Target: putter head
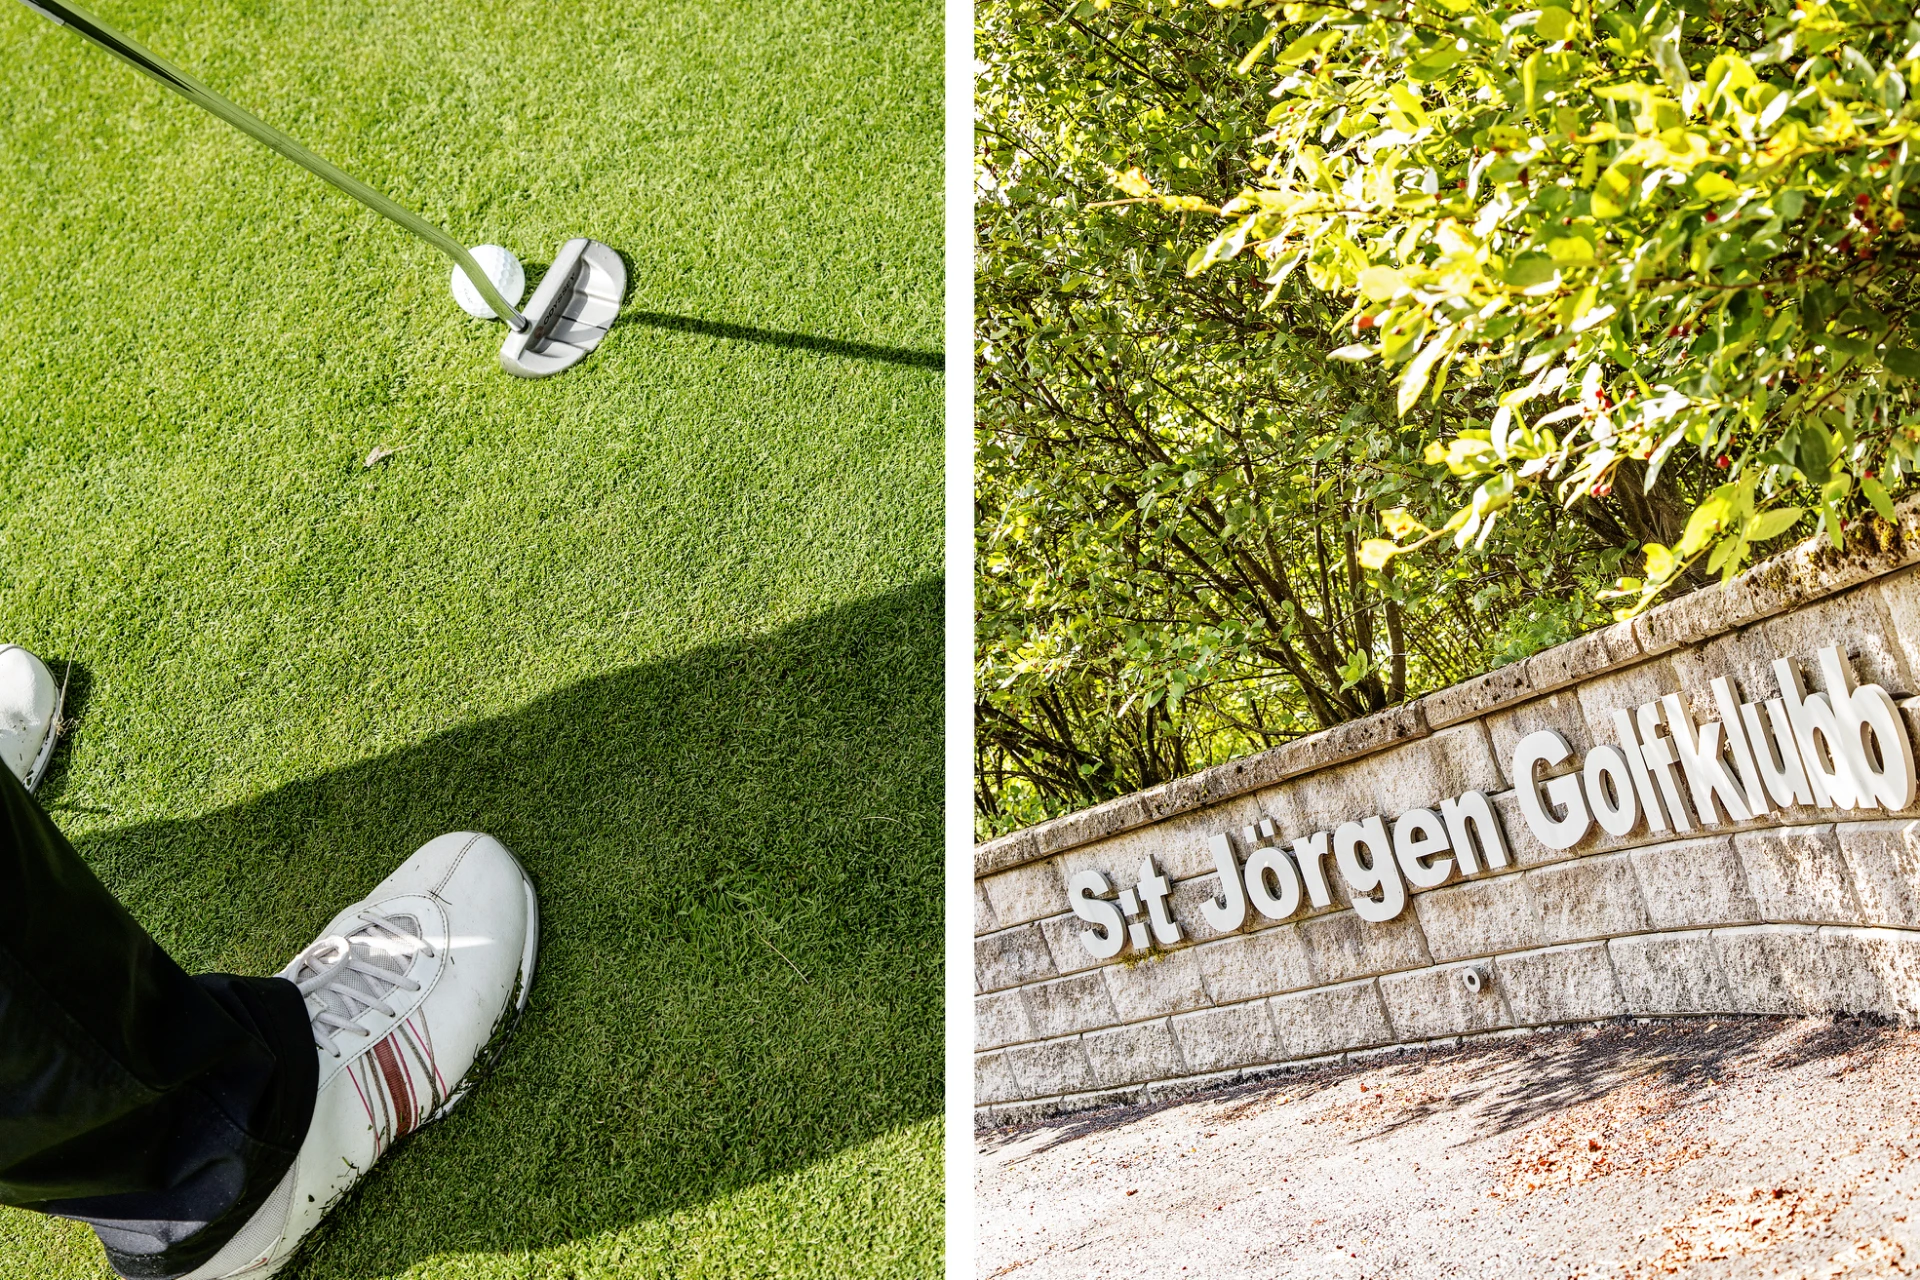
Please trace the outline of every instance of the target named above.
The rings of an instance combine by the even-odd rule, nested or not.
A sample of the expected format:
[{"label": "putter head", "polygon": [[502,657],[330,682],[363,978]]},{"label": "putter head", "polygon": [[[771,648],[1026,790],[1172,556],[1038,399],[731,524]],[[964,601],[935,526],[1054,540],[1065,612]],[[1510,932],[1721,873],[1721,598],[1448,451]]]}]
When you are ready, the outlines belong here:
[{"label": "putter head", "polygon": [[598,346],[620,310],[626,286],[626,272],[617,254],[606,244],[586,238],[574,238],[563,245],[523,311],[531,326],[523,332],[510,331],[501,349],[501,364],[509,373],[526,378],[548,377],[572,367]]}]

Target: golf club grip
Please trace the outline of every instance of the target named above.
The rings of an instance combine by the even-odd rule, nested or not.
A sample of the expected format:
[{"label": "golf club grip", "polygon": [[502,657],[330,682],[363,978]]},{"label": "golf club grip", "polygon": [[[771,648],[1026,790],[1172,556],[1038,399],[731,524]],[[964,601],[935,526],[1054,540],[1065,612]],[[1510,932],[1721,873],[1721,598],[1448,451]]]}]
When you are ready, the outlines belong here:
[{"label": "golf club grip", "polygon": [[139,70],[262,143],[448,255],[498,315],[516,331],[523,331],[530,324],[502,295],[462,244],[435,226],[375,191],[219,94],[79,8],[59,0],[21,0],[30,8],[59,25],[67,26]]}]

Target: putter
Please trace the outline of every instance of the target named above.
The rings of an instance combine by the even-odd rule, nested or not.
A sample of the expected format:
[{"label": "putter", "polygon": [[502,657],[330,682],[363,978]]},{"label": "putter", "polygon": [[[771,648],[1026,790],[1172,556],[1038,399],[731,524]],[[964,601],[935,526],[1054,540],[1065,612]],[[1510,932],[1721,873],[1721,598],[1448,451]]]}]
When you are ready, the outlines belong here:
[{"label": "putter", "polygon": [[562,245],[524,313],[511,306],[464,246],[438,227],[398,205],[83,10],[62,0],[22,0],[29,8],[79,34],[445,253],[510,329],[499,356],[504,369],[523,378],[547,377],[572,367],[598,346],[616,317],[625,293],[626,273],[618,255],[603,242],[577,237]]}]

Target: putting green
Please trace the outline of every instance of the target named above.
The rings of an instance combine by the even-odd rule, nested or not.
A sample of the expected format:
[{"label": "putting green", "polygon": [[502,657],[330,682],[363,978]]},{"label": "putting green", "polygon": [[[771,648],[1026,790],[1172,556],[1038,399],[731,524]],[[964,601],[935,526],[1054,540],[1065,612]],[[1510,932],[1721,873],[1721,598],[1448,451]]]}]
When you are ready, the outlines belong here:
[{"label": "putting green", "polygon": [[[623,251],[632,279],[624,319],[582,367],[549,382],[519,382],[496,367],[502,330],[459,313],[438,254],[24,7],[0,5],[0,617],[0,635],[73,667],[80,723],[42,794],[95,869],[187,968],[269,973],[412,848],[443,829],[492,830],[525,860],[543,892],[546,944],[528,1018],[497,1074],[446,1121],[404,1144],[323,1227],[293,1273],[304,1277],[923,1276],[938,1272],[940,1247],[940,11],[936,5],[482,0],[370,6],[306,0],[113,1],[100,14],[463,240],[508,244],[536,275],[566,237],[590,234]],[[108,1274],[85,1229],[0,1209],[0,1273],[17,1280]]]}]

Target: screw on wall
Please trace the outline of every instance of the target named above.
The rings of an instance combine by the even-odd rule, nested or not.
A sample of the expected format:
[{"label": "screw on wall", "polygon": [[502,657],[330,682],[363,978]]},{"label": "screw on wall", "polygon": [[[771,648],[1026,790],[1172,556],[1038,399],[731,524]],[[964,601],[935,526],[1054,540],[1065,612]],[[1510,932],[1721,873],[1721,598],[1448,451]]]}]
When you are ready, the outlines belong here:
[{"label": "screw on wall", "polygon": [[1473,994],[1479,994],[1490,989],[1493,981],[1490,969],[1483,965],[1466,965],[1461,972],[1461,980],[1467,991]]}]

